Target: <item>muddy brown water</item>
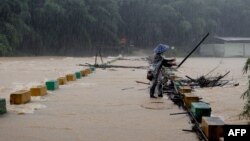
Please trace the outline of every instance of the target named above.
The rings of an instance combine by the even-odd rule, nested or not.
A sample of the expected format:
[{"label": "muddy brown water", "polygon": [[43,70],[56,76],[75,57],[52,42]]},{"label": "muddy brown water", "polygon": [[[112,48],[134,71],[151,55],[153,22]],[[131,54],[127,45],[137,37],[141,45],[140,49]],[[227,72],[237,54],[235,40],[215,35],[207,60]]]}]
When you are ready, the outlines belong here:
[{"label": "muddy brown water", "polygon": [[[134,81],[147,81],[145,77],[146,70],[138,69],[115,69],[116,71],[108,69],[97,69],[97,71],[89,76],[60,87],[57,91],[49,92],[46,96],[32,98],[32,102],[24,105],[14,106],[9,104],[9,94],[14,91],[22,89],[28,89],[33,86],[43,84],[46,80],[55,79],[66,74],[81,70],[83,67],[76,66],[77,64],[94,63],[94,58],[52,57],[39,57],[31,58],[28,57],[24,58],[0,58],[0,97],[6,98],[7,102],[8,113],[4,115],[0,116],[0,141],[12,141],[16,140],[23,141],[48,141],[55,140],[66,141],[70,140],[79,141],[95,141],[99,140],[104,141],[110,140],[131,141],[137,141],[141,140],[148,141],[161,141],[165,140],[174,141],[192,141],[197,140],[196,134],[192,133],[183,132],[182,129],[192,129],[187,115],[183,115],[169,116],[170,113],[184,112],[165,97],[160,99],[153,100],[149,98],[147,86],[143,84],[138,84]],[[243,122],[237,119],[237,115],[241,110],[244,103],[239,97],[246,87],[246,79],[241,72],[245,59],[232,59],[228,58],[223,60],[221,67],[217,70],[222,73],[226,68],[232,71],[228,78],[237,78],[241,85],[237,87],[205,89],[196,90],[195,93],[211,104],[213,110],[212,115],[220,116],[228,122]],[[219,58],[190,58],[180,69],[177,73],[181,75],[189,74],[194,77],[206,72],[222,59]],[[146,61],[136,61],[122,60],[114,63],[114,65],[125,65],[138,66],[147,65]],[[114,58],[104,58],[106,62]]]}]

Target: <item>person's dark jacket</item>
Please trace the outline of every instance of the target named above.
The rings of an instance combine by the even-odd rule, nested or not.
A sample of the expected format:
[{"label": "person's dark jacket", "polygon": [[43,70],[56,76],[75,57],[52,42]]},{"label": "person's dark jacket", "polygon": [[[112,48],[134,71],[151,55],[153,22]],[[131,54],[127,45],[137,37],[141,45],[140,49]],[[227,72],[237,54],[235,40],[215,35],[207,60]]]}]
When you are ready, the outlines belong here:
[{"label": "person's dark jacket", "polygon": [[162,67],[163,66],[167,67],[171,67],[173,66],[172,61],[173,63],[174,59],[165,59],[165,58],[160,55],[162,54],[156,54],[153,61],[152,66],[153,64],[153,75],[154,79],[157,79],[159,74]]}]

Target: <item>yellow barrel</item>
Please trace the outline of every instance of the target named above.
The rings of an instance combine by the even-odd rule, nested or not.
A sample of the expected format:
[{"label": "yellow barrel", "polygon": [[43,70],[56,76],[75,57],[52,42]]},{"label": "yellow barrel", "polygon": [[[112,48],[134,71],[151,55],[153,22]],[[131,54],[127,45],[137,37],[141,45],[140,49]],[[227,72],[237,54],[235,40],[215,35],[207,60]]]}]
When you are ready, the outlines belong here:
[{"label": "yellow barrel", "polygon": [[199,97],[191,93],[183,93],[184,97],[184,99],[183,100],[187,108],[190,108],[191,107],[191,103],[194,102],[198,102],[199,101]]},{"label": "yellow barrel", "polygon": [[92,72],[90,68],[86,69],[85,70],[87,74],[91,74]]},{"label": "yellow barrel", "polygon": [[225,124],[223,120],[221,118],[217,117],[202,117],[202,120],[201,127],[209,141],[219,141],[221,137],[223,137],[224,132],[223,127],[224,129],[224,124]]},{"label": "yellow barrel", "polygon": [[83,77],[86,76],[87,76],[87,74],[85,70],[81,70],[80,72]]},{"label": "yellow barrel", "polygon": [[13,93],[11,93],[10,98],[10,104],[18,104],[16,105],[20,104],[23,104],[28,103],[31,99],[31,92],[27,90],[19,90],[21,91],[17,91]]},{"label": "yellow barrel", "polygon": [[67,78],[65,77],[60,77],[56,80],[58,80],[59,85],[65,85],[67,82]]},{"label": "yellow barrel", "polygon": [[30,90],[31,94],[31,96],[43,96],[47,94],[47,90],[46,86],[42,85],[34,87],[33,86]]},{"label": "yellow barrel", "polygon": [[179,92],[182,93],[191,93],[192,90],[190,86],[180,86],[179,88]]},{"label": "yellow barrel", "polygon": [[91,69],[86,69],[81,71],[80,71],[82,75],[82,76],[86,76],[92,73]]},{"label": "yellow barrel", "polygon": [[67,74],[66,77],[67,81],[76,81],[76,77],[75,74]]}]

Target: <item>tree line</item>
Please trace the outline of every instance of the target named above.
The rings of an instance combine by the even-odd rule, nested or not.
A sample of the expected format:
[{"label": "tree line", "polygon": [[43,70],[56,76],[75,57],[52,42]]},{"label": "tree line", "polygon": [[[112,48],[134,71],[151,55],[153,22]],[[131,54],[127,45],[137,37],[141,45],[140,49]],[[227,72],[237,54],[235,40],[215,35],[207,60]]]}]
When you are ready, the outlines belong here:
[{"label": "tree line", "polygon": [[0,0],[0,56],[8,56],[20,54],[42,55],[51,54],[67,54],[68,50],[88,49],[96,47],[117,47],[121,46],[120,39],[126,39],[125,45],[131,45],[142,48],[152,47],[159,43],[166,43],[184,48],[193,41],[209,32],[213,35],[226,36],[250,36],[250,0],[154,0]]}]

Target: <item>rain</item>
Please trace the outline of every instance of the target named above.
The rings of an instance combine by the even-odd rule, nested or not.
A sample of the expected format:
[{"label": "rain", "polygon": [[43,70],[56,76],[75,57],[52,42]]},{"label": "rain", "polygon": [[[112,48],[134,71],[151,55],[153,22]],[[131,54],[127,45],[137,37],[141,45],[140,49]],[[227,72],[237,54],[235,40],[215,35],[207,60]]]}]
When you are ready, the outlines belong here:
[{"label": "rain", "polygon": [[[250,0],[0,0],[0,140],[7,141],[62,140],[97,141],[101,140],[140,141],[167,141],[192,141],[196,140],[209,141],[228,140],[221,130],[227,131],[223,125],[245,125],[249,128],[250,110],[250,77],[249,73],[250,57]],[[210,109],[209,113],[198,118],[195,111],[195,101],[206,105]],[[162,60],[160,67],[160,73],[153,73],[157,69],[156,60],[158,54],[168,63],[165,67]],[[210,127],[209,118],[221,121],[211,133],[207,132]],[[152,94],[153,84],[157,85]],[[159,49],[160,44],[165,47]],[[70,75],[73,79],[67,79]]]}]

